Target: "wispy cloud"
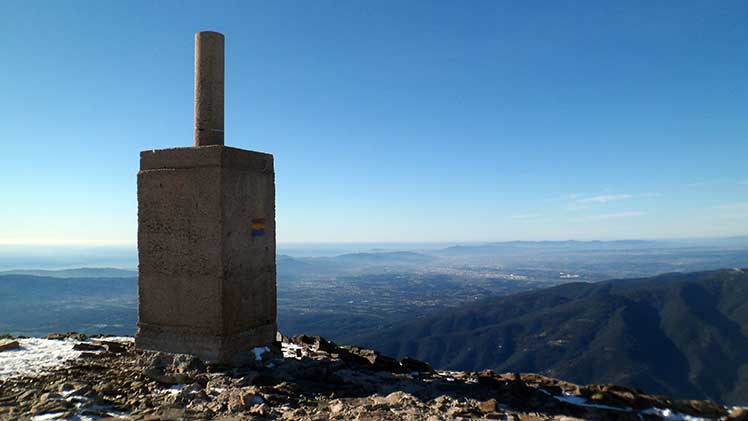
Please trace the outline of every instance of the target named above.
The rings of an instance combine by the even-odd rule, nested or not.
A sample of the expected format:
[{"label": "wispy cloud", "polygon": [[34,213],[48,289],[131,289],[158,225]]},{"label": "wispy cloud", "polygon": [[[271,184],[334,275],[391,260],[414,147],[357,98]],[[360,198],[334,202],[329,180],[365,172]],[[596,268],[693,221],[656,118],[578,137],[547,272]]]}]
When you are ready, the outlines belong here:
[{"label": "wispy cloud", "polygon": [[542,214],[536,213],[526,213],[524,214],[515,214],[510,217],[513,219],[533,219],[538,218],[542,216]]},{"label": "wispy cloud", "polygon": [[617,219],[635,217],[646,215],[646,212],[634,211],[627,212],[609,213],[590,215],[586,217],[589,219],[594,220],[602,220]]},{"label": "wispy cloud", "polygon": [[634,196],[630,194],[617,194],[613,195],[600,195],[589,197],[577,199],[574,202],[583,204],[586,203],[606,203],[614,201],[628,200],[634,198]]},{"label": "wispy cloud", "polygon": [[586,196],[573,199],[567,208],[569,210],[578,210],[585,209],[591,206],[605,204],[612,202],[625,201],[642,198],[660,197],[663,194],[652,192],[636,194],[604,194],[592,196]]}]

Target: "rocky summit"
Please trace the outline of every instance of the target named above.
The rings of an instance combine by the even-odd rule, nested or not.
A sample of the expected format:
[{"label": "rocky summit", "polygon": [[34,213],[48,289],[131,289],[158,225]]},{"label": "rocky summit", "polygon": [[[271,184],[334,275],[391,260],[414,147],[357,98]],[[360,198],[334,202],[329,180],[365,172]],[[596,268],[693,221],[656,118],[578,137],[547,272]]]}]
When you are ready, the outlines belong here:
[{"label": "rocky summit", "polygon": [[[287,419],[292,420],[446,420],[469,419],[534,420],[612,419],[620,420],[675,419],[748,419],[748,409],[725,407],[709,401],[683,401],[650,395],[638,390],[612,385],[579,385],[535,374],[436,371],[424,362],[407,358],[396,360],[367,349],[337,345],[320,337],[297,336],[292,338],[280,337],[274,348],[254,348],[256,362],[245,367],[235,368],[207,364],[192,356],[136,350],[129,339],[88,338],[79,334],[49,335],[47,341],[62,341],[76,353],[63,363],[33,372],[16,373],[0,380],[0,418],[11,420],[89,419],[172,420],[192,419],[251,420]],[[25,352],[22,338],[19,348],[11,347],[0,356]]]}]

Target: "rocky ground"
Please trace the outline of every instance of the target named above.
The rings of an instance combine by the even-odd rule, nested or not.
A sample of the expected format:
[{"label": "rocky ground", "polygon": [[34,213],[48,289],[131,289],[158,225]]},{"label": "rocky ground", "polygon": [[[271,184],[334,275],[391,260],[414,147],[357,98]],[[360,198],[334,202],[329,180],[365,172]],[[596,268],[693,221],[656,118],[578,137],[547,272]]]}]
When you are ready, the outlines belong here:
[{"label": "rocky ground", "polygon": [[[398,361],[365,349],[338,346],[321,338],[301,336],[283,339],[274,350],[256,348],[257,362],[251,366],[236,368],[207,365],[192,356],[138,351],[126,340],[90,339],[78,334],[52,335],[52,339],[75,342],[78,357],[45,372],[12,376],[0,381],[0,418],[9,420],[92,419],[172,420],[193,419],[242,420],[246,419],[339,420],[441,420],[464,419],[562,420],[585,419],[643,420],[652,419],[748,419],[748,409],[726,408],[710,401],[677,401],[614,385],[578,385],[534,374],[498,374],[488,370],[480,372],[436,372],[426,363],[409,359]],[[5,352],[23,352],[22,346],[13,338],[6,338]]]}]

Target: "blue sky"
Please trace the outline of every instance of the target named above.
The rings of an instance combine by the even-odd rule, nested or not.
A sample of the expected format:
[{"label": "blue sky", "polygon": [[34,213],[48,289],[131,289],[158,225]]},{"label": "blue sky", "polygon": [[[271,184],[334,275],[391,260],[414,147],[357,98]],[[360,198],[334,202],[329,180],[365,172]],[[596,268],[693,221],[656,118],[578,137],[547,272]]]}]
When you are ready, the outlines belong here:
[{"label": "blue sky", "polygon": [[278,241],[282,242],[477,241],[528,239],[598,239],[748,235],[748,2],[679,1],[578,1],[374,2],[4,1],[0,7],[5,35],[0,40],[0,244],[134,243],[136,238],[136,175],[140,150],[192,145],[193,118],[193,33],[212,29],[226,34],[226,145],[273,153],[276,160]]}]

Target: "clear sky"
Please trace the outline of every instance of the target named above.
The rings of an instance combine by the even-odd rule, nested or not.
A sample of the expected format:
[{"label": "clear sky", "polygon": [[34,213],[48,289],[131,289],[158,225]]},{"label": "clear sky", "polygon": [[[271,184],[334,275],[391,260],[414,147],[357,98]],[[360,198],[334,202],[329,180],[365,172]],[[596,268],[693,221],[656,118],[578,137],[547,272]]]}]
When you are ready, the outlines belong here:
[{"label": "clear sky", "polygon": [[0,40],[0,243],[135,243],[137,226],[136,180],[139,150],[192,145],[193,115],[193,33],[212,29],[226,34],[226,145],[272,153],[276,161],[278,241],[282,242],[477,241],[525,239],[606,239],[746,235],[748,227],[748,1],[475,1],[465,2],[371,1],[224,2],[216,1],[5,1],[0,6],[4,32]]}]

